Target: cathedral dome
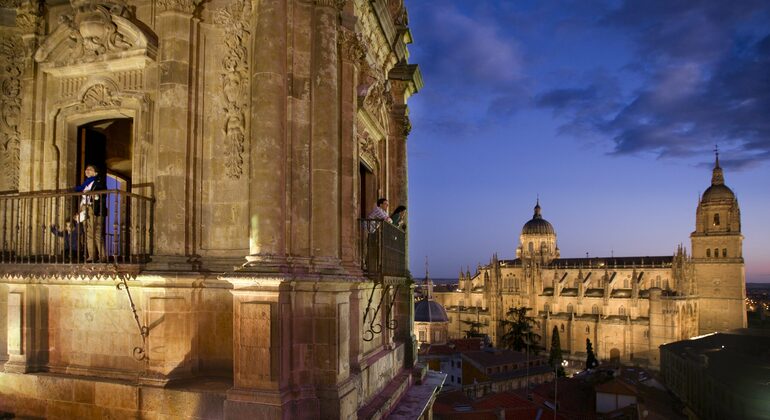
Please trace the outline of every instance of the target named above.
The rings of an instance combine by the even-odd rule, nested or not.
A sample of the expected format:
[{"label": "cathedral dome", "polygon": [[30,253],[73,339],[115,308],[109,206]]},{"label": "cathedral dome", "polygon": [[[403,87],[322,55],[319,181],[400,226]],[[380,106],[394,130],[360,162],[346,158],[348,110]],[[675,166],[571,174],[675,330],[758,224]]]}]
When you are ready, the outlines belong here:
[{"label": "cathedral dome", "polygon": [[415,313],[414,318],[415,322],[448,322],[448,317],[443,306],[437,302],[429,299],[419,301],[415,305]]},{"label": "cathedral dome", "polygon": [[720,185],[713,185],[706,189],[702,196],[702,202],[707,203],[707,202],[728,201],[733,201],[735,198],[733,191],[728,187],[722,184]]},{"label": "cathedral dome", "polygon": [[555,231],[551,223],[546,220],[542,218],[541,211],[539,200],[534,209],[534,213],[533,218],[526,223],[525,224],[522,229],[522,234],[525,235],[529,234],[542,235],[555,235]]},{"label": "cathedral dome", "polygon": [[723,171],[719,164],[718,154],[717,154],[712,176],[712,182],[710,187],[706,189],[702,196],[701,202],[703,203],[722,202],[735,200],[735,196],[732,190],[724,184],[724,178]]}]

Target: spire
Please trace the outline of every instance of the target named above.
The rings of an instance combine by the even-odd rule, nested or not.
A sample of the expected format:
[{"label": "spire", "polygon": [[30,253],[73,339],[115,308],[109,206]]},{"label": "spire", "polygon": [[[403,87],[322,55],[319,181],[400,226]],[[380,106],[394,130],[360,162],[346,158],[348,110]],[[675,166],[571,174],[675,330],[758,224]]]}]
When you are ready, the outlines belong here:
[{"label": "spire", "polygon": [[534,208],[534,212],[533,219],[540,219],[542,218],[541,213],[541,208],[539,204],[539,195],[538,195],[536,203],[536,205]]},{"label": "spire", "polygon": [[425,260],[425,273],[426,299],[428,300],[432,300],[433,289],[433,285],[432,281],[429,276],[429,267],[428,258],[426,255]]},{"label": "spire", "polygon": [[712,185],[724,185],[724,178],[723,171],[719,164],[719,154],[718,147],[716,144],[714,149],[715,155],[715,165],[713,170],[712,179]]}]

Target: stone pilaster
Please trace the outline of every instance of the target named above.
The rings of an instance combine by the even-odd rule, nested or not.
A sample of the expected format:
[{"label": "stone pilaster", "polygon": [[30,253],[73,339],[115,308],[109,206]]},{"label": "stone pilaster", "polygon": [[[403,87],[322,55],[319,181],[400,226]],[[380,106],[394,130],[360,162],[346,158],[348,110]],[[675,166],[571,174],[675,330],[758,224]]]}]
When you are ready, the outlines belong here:
[{"label": "stone pilaster", "polygon": [[[358,83],[359,62],[364,58],[365,52],[361,38],[350,28],[345,28],[340,31],[338,40],[340,52],[341,77],[340,82],[341,100],[340,105],[341,121],[340,174],[341,214],[340,232],[342,265],[351,273],[360,274],[360,266],[358,253],[359,231],[358,219],[360,215],[359,178],[358,143],[356,130],[357,126],[356,118],[358,106],[358,98],[356,90]],[[350,27],[355,26],[350,18],[342,21],[351,21]]]},{"label": "stone pilaster", "polygon": [[192,14],[201,0],[163,0],[158,3],[157,26],[159,39],[159,106],[158,119],[156,184],[155,231],[155,252],[154,263],[160,268],[188,268],[187,259],[192,252],[192,206],[190,199],[192,176],[189,160],[193,134],[190,127],[191,53],[191,36],[195,22]]},{"label": "stone pilaster", "polygon": [[339,122],[338,61],[338,48],[337,44],[339,11],[335,1],[325,0],[317,0],[314,10],[313,25],[312,93],[311,152],[311,245],[314,265],[321,270],[338,270],[340,263],[340,147]]},{"label": "stone pilaster", "polygon": [[257,18],[254,39],[254,58],[252,70],[251,97],[251,140],[249,145],[250,169],[249,192],[250,248],[246,263],[253,270],[279,271],[285,262],[286,208],[286,183],[285,174],[287,163],[285,146],[286,106],[286,2],[281,0],[263,0],[259,4],[256,14]]},{"label": "stone pilaster", "polygon": [[6,298],[6,336],[7,360],[4,366],[6,372],[24,373],[37,371],[41,367],[47,365],[48,336],[47,289],[43,286],[15,284],[8,286]]}]

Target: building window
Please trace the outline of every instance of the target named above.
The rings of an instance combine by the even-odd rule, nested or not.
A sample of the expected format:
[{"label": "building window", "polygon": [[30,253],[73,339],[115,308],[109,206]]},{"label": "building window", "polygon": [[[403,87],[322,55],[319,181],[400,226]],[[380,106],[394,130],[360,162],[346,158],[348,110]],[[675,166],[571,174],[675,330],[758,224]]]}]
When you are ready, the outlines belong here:
[{"label": "building window", "polygon": [[706,257],[709,258],[711,257],[711,249],[709,248],[710,249],[706,249]]},{"label": "building window", "polygon": [[590,333],[590,326],[586,326],[586,327],[585,331],[587,335],[588,334]]},{"label": "building window", "polygon": [[727,249],[725,248],[723,248],[722,252],[722,256],[725,257],[727,257]]},{"label": "building window", "polygon": [[720,224],[720,217],[718,213],[714,215],[713,224],[715,226],[719,226]]},{"label": "building window", "polygon": [[714,248],[714,257],[717,258],[719,257],[719,250],[718,248]]},{"label": "building window", "polygon": [[620,306],[620,308],[618,310],[619,315],[624,316],[625,314],[625,310],[624,306]]}]

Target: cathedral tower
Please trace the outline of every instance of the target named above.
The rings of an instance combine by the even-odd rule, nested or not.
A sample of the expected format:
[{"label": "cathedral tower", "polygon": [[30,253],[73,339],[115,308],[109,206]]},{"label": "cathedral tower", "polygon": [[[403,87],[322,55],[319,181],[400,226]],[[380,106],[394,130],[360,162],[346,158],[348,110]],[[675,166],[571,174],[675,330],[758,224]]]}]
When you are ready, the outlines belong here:
[{"label": "cathedral tower", "polygon": [[695,270],[696,288],[699,304],[699,334],[730,329],[746,327],[745,296],[745,278],[744,261],[742,255],[742,241],[740,212],[737,200],[732,190],[724,184],[724,177],[717,152],[711,185],[703,194],[697,207],[695,231],[691,234],[692,248],[692,256]]},{"label": "cathedral tower", "polygon": [[551,260],[559,258],[559,250],[556,243],[556,234],[552,225],[542,217],[538,198],[534,211],[533,218],[524,224],[520,237],[520,245],[517,249],[517,257],[523,259],[529,259],[542,264],[548,264]]}]

